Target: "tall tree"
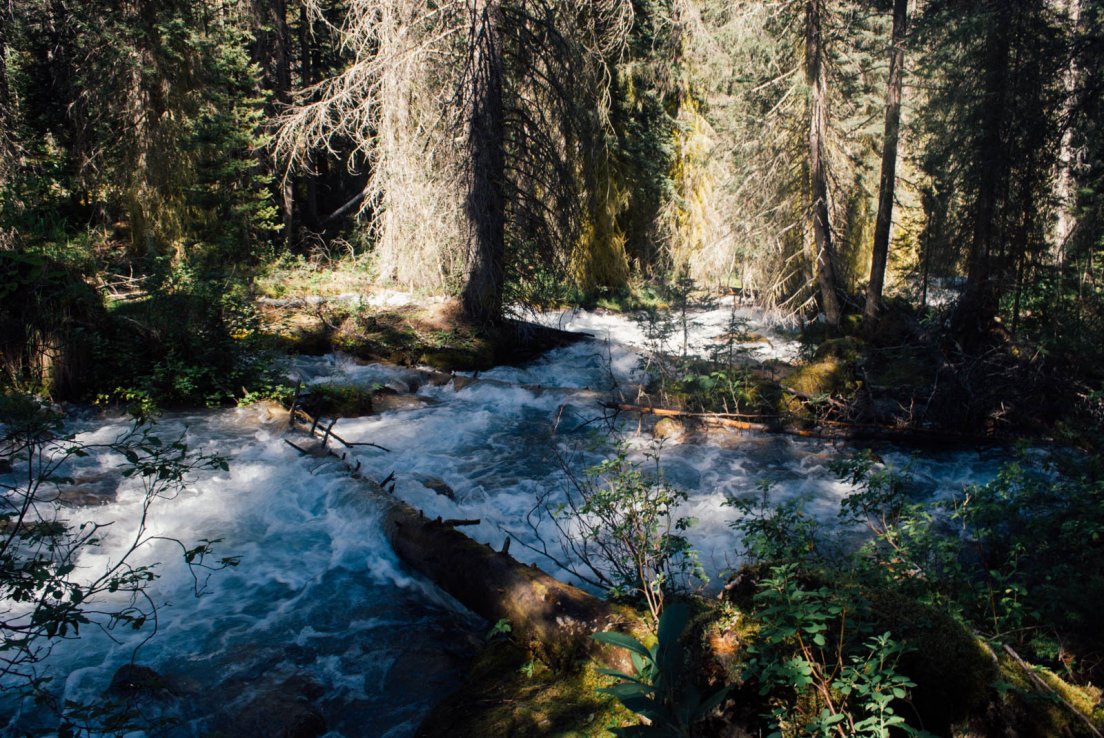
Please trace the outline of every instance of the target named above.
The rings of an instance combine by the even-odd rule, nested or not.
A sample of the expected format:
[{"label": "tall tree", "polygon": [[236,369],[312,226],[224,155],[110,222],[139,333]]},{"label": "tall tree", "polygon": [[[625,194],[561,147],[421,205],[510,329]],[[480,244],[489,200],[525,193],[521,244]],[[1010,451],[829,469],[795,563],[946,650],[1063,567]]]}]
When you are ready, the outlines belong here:
[{"label": "tall tree", "polygon": [[810,189],[810,212],[815,250],[815,272],[820,294],[820,306],[830,326],[839,327],[841,314],[834,260],[835,254],[831,221],[828,162],[828,104],[826,26],[828,0],[807,0],[805,15],[805,75],[808,88],[808,146]]},{"label": "tall tree", "polygon": [[[252,0],[253,58],[261,70],[264,87],[269,94],[268,116],[272,118],[274,114],[290,103],[292,90],[291,69],[292,54],[287,0]],[[276,166],[271,172],[278,188],[278,200],[280,207],[283,239],[288,244],[293,236],[294,194],[294,182],[290,176],[280,176],[282,167]]]},{"label": "tall tree", "polygon": [[1053,192],[1060,142],[1060,114],[1064,92],[1063,75],[1068,66],[1066,34],[1061,14],[1047,0],[931,0],[925,7],[922,19],[924,73],[930,93],[922,113],[922,125],[926,138],[924,169],[934,182],[939,182],[947,209],[945,218],[929,218],[930,224],[938,221],[945,244],[928,243],[944,253],[955,254],[955,244],[965,244],[966,283],[956,307],[951,326],[965,349],[980,347],[1003,304],[1015,315],[1015,302],[1028,276],[1049,257],[1051,225],[1055,213]]},{"label": "tall tree", "polygon": [[502,315],[503,288],[505,279],[505,130],[503,94],[504,74],[501,37],[503,18],[499,0],[469,0],[468,63],[467,78],[461,88],[466,96],[467,146],[470,156],[465,177],[467,187],[466,208],[470,230],[468,239],[466,276],[462,296],[463,307],[468,317],[484,325],[496,322]]},{"label": "tall tree", "polygon": [[901,110],[909,0],[894,0],[891,39],[890,62],[887,84],[884,134],[879,192],[879,203],[875,226],[871,267],[864,314],[864,319],[868,326],[875,320],[881,303],[888,257],[896,184],[896,168],[901,118]]}]

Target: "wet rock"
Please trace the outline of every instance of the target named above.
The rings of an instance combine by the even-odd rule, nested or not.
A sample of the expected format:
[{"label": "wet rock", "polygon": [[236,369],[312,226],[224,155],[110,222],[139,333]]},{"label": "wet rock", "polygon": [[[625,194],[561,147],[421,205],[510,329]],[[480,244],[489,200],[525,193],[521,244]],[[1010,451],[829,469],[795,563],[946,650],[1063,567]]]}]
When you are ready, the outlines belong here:
[{"label": "wet rock", "polygon": [[327,732],[325,718],[314,702],[325,694],[325,688],[312,680],[302,677],[293,677],[253,697],[239,712],[233,723],[233,734],[245,738],[318,738]]},{"label": "wet rock", "polygon": [[452,377],[454,389],[458,392],[478,381],[475,377],[471,377],[460,375],[456,375]]},{"label": "wet rock", "polygon": [[127,698],[146,695],[163,695],[172,693],[168,683],[159,673],[148,667],[132,663],[128,663],[120,667],[113,676],[107,692],[113,696]]},{"label": "wet rock", "polygon": [[387,691],[403,694],[423,691],[429,686],[437,686],[449,682],[465,665],[465,661],[459,655],[443,650],[413,650],[399,655],[388,672],[385,682]]},{"label": "wet rock", "polygon": [[434,370],[422,370],[420,373],[422,384],[428,384],[432,386],[443,386],[449,383],[453,379],[453,375],[446,372]]},{"label": "wet rock", "polygon": [[289,410],[280,403],[274,400],[266,399],[253,404],[259,416],[259,421],[263,424],[286,424],[289,419]]},{"label": "wet rock", "polygon": [[686,434],[686,428],[684,423],[674,418],[667,417],[658,421],[653,429],[653,437],[661,439],[676,439]]},{"label": "wet rock", "polygon": [[391,411],[416,409],[427,406],[428,403],[423,399],[411,394],[398,394],[390,392],[378,392],[373,397],[373,408],[376,413],[381,413]]},{"label": "wet rock", "polygon": [[384,385],[384,388],[396,394],[408,394],[413,391],[410,385],[404,380],[397,378],[393,378]]},{"label": "wet rock", "polygon": [[424,486],[442,496],[454,501],[456,500],[456,493],[445,481],[432,475],[415,474],[411,475]]},{"label": "wet rock", "polygon": [[113,502],[116,498],[119,479],[112,473],[106,473],[81,475],[75,478],[72,484],[59,489],[58,499],[61,503],[75,507],[84,507],[101,505]]}]

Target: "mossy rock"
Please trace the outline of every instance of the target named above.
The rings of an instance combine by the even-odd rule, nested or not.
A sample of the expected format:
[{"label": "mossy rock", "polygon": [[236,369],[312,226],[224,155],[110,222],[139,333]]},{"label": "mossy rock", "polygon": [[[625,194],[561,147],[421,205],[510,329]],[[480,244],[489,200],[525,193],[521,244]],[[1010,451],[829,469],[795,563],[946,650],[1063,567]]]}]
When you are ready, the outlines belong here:
[{"label": "mossy rock", "polygon": [[509,736],[516,738],[555,736],[599,737],[609,735],[608,727],[638,723],[636,716],[626,710],[613,698],[596,690],[612,683],[611,679],[597,674],[590,666],[567,672],[550,669],[539,662],[531,662],[528,652],[507,640],[497,640],[489,643],[475,663],[460,690],[429,713],[416,734],[420,738],[485,738],[489,736]]},{"label": "mossy rock", "polygon": [[854,379],[853,368],[848,364],[834,357],[828,357],[799,367],[782,378],[781,382],[782,386],[789,388],[803,396],[812,397],[847,393],[853,384]]},{"label": "mossy rock", "polygon": [[310,386],[310,394],[304,403],[304,407],[315,416],[340,417],[360,417],[373,414],[373,389],[359,386],[323,383]]},{"label": "mossy rock", "polygon": [[480,343],[470,347],[442,347],[425,349],[419,356],[416,363],[443,371],[478,371],[492,368],[495,364],[495,356],[493,347]]},{"label": "mossy rock", "polygon": [[871,383],[878,386],[893,388],[925,387],[933,382],[935,373],[934,368],[928,358],[911,354],[905,354],[897,358],[882,363],[869,371]]},{"label": "mossy rock", "polygon": [[906,644],[911,650],[902,656],[898,669],[917,683],[912,692],[912,703],[922,719],[926,730],[945,735],[952,724],[983,711],[988,698],[990,686],[996,676],[996,669],[986,647],[965,627],[946,612],[898,593],[879,592],[870,597],[875,630],[880,632],[889,631],[893,638]]},{"label": "mossy rock", "polygon": [[846,337],[826,340],[817,347],[814,356],[815,360],[823,360],[829,358],[834,358],[846,362],[854,362],[862,358],[867,348],[865,342],[854,336],[844,336]]}]

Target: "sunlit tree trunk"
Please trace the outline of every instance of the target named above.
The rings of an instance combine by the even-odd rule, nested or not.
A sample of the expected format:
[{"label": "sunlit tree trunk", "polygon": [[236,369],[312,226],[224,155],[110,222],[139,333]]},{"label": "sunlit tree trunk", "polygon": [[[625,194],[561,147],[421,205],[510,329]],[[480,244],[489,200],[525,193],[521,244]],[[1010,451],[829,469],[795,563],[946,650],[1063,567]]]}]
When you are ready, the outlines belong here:
[{"label": "sunlit tree trunk", "polygon": [[469,220],[468,261],[462,298],[465,314],[474,321],[489,324],[501,319],[504,282],[505,178],[503,83],[503,63],[500,36],[502,20],[502,11],[498,0],[468,0],[471,19],[468,43],[469,65],[465,94],[468,98],[467,140],[470,156],[467,186],[466,209]]},{"label": "sunlit tree trunk", "polygon": [[809,125],[808,138],[811,193],[811,217],[816,251],[815,262],[816,277],[821,299],[820,306],[830,326],[839,327],[841,315],[834,264],[834,250],[830,214],[827,150],[827,106],[828,102],[826,56],[824,33],[826,0],[808,0],[806,7],[806,79],[809,86]]},{"label": "sunlit tree trunk", "polygon": [[[1074,213],[1076,205],[1076,185],[1074,171],[1076,155],[1074,141],[1074,127],[1068,124],[1063,133],[1061,141],[1057,187],[1058,212],[1053,235],[1053,254],[1060,267],[1064,261],[1065,248],[1073,233],[1077,221]],[[1063,113],[1065,118],[1071,118],[1077,91],[1080,73],[1077,54],[1071,54],[1064,81],[1066,100]],[[1078,29],[1080,25],[1081,9],[1081,0],[1063,0],[1063,9],[1067,16],[1071,29]]]},{"label": "sunlit tree trunk", "polygon": [[887,265],[895,192],[896,166],[900,126],[905,47],[908,19],[908,0],[894,0],[892,34],[892,45],[886,99],[885,123],[879,194],[879,205],[875,226],[871,270],[864,315],[865,322],[869,327],[876,318],[881,302]]}]

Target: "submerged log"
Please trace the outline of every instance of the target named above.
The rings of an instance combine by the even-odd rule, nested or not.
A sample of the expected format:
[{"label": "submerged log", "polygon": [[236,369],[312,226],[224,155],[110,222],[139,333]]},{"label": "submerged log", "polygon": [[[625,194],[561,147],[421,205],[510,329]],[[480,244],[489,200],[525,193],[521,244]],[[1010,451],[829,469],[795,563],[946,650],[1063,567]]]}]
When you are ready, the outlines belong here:
[{"label": "submerged log", "polygon": [[598,651],[598,644],[589,638],[592,633],[624,625],[627,621],[626,612],[571,585],[561,582],[534,566],[526,566],[508,554],[472,540],[446,521],[429,520],[413,507],[393,498],[388,498],[382,524],[390,543],[404,563],[426,576],[472,611],[492,622],[503,620],[510,622],[512,636],[535,651],[549,664],[564,665]]},{"label": "submerged log", "polygon": [[[493,622],[504,620],[510,623],[512,637],[553,666],[566,666],[583,657],[592,656],[613,667],[624,669],[629,667],[627,652],[597,643],[590,637],[594,632],[624,628],[636,619],[629,609],[613,605],[569,584],[559,581],[533,565],[527,566],[510,556],[506,545],[501,552],[473,540],[455,527],[472,521],[429,519],[414,507],[385,492],[381,485],[360,475],[358,466],[350,456],[327,446],[328,453],[342,461],[382,506],[382,526],[391,546],[406,565],[425,576],[471,611]],[[322,440],[335,437],[316,425],[302,431]]]}]

